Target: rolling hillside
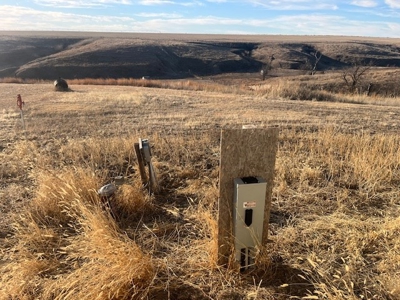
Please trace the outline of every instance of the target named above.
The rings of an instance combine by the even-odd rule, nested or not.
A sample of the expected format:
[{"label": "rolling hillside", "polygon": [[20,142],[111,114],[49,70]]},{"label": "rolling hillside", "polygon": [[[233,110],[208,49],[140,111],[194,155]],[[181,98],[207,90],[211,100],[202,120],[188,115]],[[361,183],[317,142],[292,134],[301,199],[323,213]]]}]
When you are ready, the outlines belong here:
[{"label": "rolling hillside", "polygon": [[146,76],[153,78],[183,78],[231,73],[248,73],[259,72],[266,64],[270,64],[274,70],[299,70],[306,73],[316,61],[315,53],[321,55],[317,68],[318,72],[349,67],[354,63],[362,65],[369,64],[382,67],[393,66],[400,66],[400,40],[356,37],[310,36],[253,36],[150,34],[128,34],[60,32],[0,32],[0,77],[14,77],[39,79],[72,78],[139,78]]}]

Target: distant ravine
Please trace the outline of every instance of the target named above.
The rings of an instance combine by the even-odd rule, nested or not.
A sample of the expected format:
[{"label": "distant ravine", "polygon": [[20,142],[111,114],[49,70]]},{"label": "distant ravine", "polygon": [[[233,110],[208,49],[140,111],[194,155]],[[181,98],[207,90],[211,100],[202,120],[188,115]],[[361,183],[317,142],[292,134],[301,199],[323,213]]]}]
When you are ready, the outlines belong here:
[{"label": "distant ravine", "polygon": [[400,66],[400,39],[392,39],[337,37],[238,36],[174,35],[130,34],[123,35],[79,33],[23,33],[15,34],[3,31],[0,35],[0,77],[15,77],[31,79],[82,78],[150,78],[161,79],[188,78],[198,76],[208,76],[229,73],[245,73],[258,72],[264,68],[281,69],[311,70],[318,56],[317,72],[345,68],[355,64],[387,67]]}]

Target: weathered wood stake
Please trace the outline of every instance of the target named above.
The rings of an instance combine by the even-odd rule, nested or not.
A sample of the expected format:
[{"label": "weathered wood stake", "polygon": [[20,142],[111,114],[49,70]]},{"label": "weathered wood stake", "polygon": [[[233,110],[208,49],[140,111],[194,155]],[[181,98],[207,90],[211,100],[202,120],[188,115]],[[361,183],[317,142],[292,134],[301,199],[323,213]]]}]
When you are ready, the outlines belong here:
[{"label": "weathered wood stake", "polygon": [[145,169],[144,160],[143,160],[139,145],[139,143],[134,143],[134,147],[138,163],[139,170],[143,186],[144,185],[146,185],[148,181]]}]

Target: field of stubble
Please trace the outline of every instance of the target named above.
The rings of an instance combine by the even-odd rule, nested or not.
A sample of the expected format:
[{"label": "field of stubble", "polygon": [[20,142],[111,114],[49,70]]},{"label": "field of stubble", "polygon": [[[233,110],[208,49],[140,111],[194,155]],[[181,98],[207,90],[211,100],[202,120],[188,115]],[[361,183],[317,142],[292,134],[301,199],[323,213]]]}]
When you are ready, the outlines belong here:
[{"label": "field of stubble", "polygon": [[[54,92],[51,84],[0,84],[0,207],[1,299],[400,299],[400,136],[400,106],[386,106],[270,99],[260,95],[115,86],[71,86],[72,92]],[[219,138],[221,128],[240,127],[245,124],[280,127],[279,147],[277,156],[269,232],[270,242],[260,251],[254,270],[239,274],[233,266],[221,267],[216,264]],[[148,138],[153,148],[154,162],[161,189],[150,197],[141,187],[133,146],[139,138]],[[96,190],[121,174],[126,180],[112,200],[106,203],[97,196]],[[25,102],[24,113],[26,130],[24,132],[16,99],[18,93]]]}]

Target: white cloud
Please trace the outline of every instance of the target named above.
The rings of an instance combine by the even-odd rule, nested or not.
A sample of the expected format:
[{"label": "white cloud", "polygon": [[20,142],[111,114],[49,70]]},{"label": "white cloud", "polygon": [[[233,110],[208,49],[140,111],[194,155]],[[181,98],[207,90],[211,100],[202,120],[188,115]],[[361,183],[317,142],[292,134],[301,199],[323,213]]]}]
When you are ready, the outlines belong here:
[{"label": "white cloud", "polygon": [[58,12],[54,9],[47,12],[19,6],[0,6],[0,30],[57,31],[87,31],[110,32],[154,32],[177,33],[221,33],[244,32],[248,34],[265,34],[274,33],[292,35],[343,35],[395,37],[400,38],[400,22],[373,22],[367,19],[363,21],[350,20],[344,17],[327,14],[311,14],[307,13],[295,15],[283,15],[267,18],[223,18],[215,16],[196,16],[189,18],[183,18],[179,15],[165,13],[161,14],[138,14],[147,18],[143,22],[132,17],[121,17],[101,15],[97,16]]},{"label": "white cloud", "polygon": [[400,1],[398,0],[385,0],[385,3],[392,8],[400,8]]},{"label": "white cloud", "polygon": [[43,31],[54,31],[56,30],[65,31],[129,31],[131,26],[135,23],[134,19],[127,17],[99,16],[81,15],[51,11],[43,11],[35,10],[30,8],[14,6],[0,6],[0,28],[3,30],[10,30]]},{"label": "white cloud", "polygon": [[180,5],[188,7],[193,6],[204,6],[204,3],[200,1],[190,1],[192,2],[187,2],[179,3]]},{"label": "white cloud", "polygon": [[[287,16],[281,16],[271,19],[238,19],[222,18],[211,16],[194,18],[160,19],[154,19],[143,22],[137,25],[138,30],[145,28],[151,32],[199,33],[225,33],[240,32],[248,34],[267,34],[270,32],[278,32],[284,35],[333,35],[356,36],[369,36],[400,37],[399,24],[395,23],[360,21],[352,21],[339,16],[332,16],[323,14],[305,15]],[[208,31],[205,31],[206,27]]]},{"label": "white cloud", "polygon": [[375,1],[371,0],[354,0],[356,1],[352,1],[351,4],[356,6],[367,7],[375,7],[379,4]]},{"label": "white cloud", "polygon": [[394,29],[399,27],[400,23],[380,22],[372,22],[368,20],[363,21],[351,20],[338,16],[321,14],[307,15],[285,16],[281,16],[273,20],[274,24],[264,24],[265,26],[277,29],[284,34],[290,34],[294,31],[296,35],[333,35],[356,36],[394,37],[400,37],[400,32]]},{"label": "white cloud", "polygon": [[105,7],[111,5],[128,5],[132,4],[132,0],[34,0],[35,3],[39,5],[52,7],[73,8],[82,8],[101,7]]},{"label": "white cloud", "polygon": [[[218,18],[220,17],[206,16],[208,17],[187,18],[186,18],[167,20],[166,23],[178,25],[243,25],[244,21],[240,19]],[[166,20],[162,20],[163,23]]]},{"label": "white cloud", "polygon": [[134,14],[139,17],[150,18],[178,18],[183,17],[179,14],[169,13],[141,13],[137,14]]},{"label": "white cloud", "polygon": [[318,2],[311,0],[280,0],[282,1],[274,0],[247,0],[247,2],[257,6],[261,6],[269,9],[280,10],[334,10],[338,9],[337,5],[329,1],[318,1]]},{"label": "white cloud", "polygon": [[167,0],[143,0],[139,1],[139,4],[148,6],[165,5],[174,5],[187,6],[185,7],[192,6],[202,6],[203,4],[202,2],[194,0],[194,1],[183,2]]},{"label": "white cloud", "polygon": [[143,0],[138,2],[143,5],[150,5],[148,6],[154,5],[158,5],[173,4],[177,4],[173,1],[165,0]]},{"label": "white cloud", "polygon": [[388,26],[388,28],[392,31],[396,32],[400,32],[400,24],[398,23],[389,23]]}]

